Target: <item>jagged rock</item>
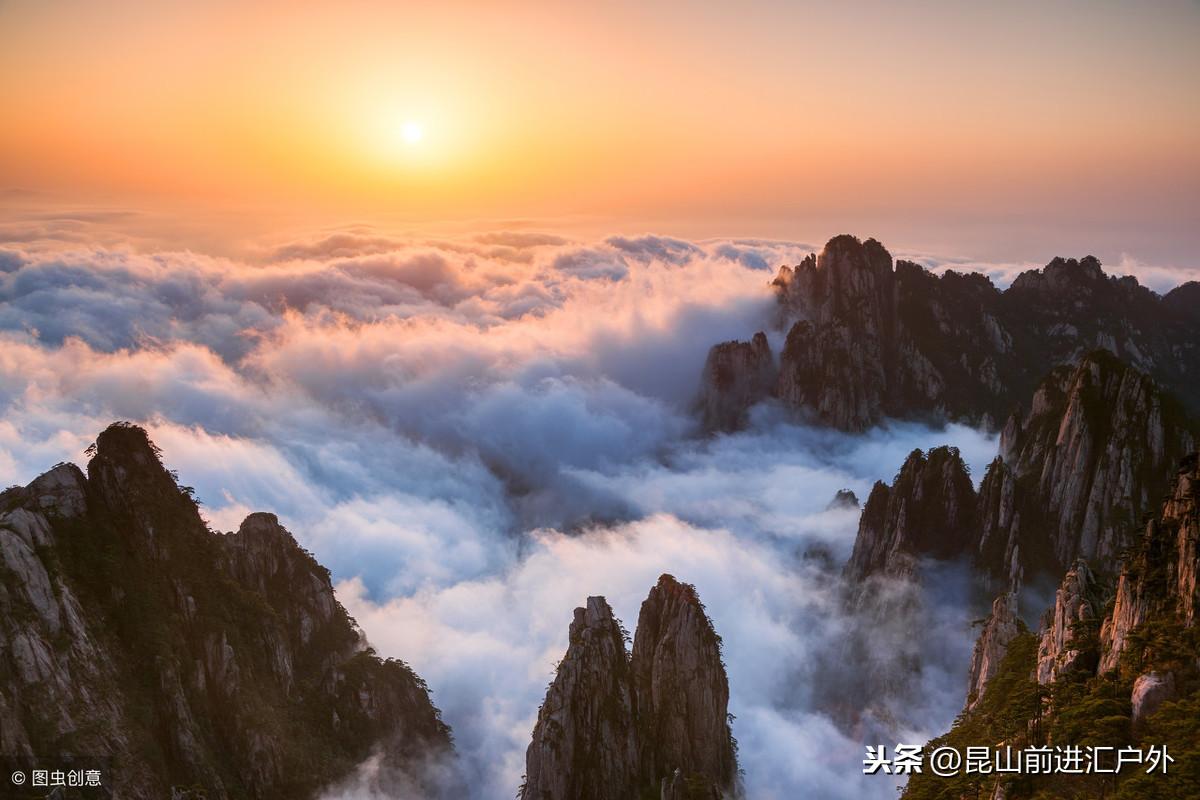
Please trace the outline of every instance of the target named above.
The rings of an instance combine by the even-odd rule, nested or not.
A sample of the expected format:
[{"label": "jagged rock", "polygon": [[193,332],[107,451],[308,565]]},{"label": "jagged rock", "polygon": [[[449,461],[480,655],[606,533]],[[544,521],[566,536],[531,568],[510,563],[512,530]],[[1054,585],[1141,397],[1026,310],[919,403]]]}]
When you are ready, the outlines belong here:
[{"label": "jagged rock", "polygon": [[731,787],[736,773],[735,757],[728,721],[729,684],[721,658],[720,642],[693,587],[679,583],[673,576],[663,574],[642,605],[632,651],[633,676],[640,727],[642,762],[654,776],[667,775],[680,768],[690,784],[708,781],[719,787]]},{"label": "jagged rock", "polygon": [[834,497],[827,506],[827,510],[844,509],[856,509],[860,508],[860,503],[858,497],[852,490],[842,489],[837,492]]},{"label": "jagged rock", "polygon": [[760,331],[748,342],[731,341],[716,345],[709,351],[701,381],[700,413],[705,429],[713,431],[732,431],[744,425],[746,412],[752,405],[770,394],[776,379],[776,368],[766,335]]},{"label": "jagged rock", "polygon": [[559,664],[540,710],[526,758],[526,776],[519,796],[528,800],[622,800],[634,795],[644,776],[639,759],[634,692],[622,630],[603,597],[588,597],[586,608],[575,608],[566,655]]},{"label": "jagged rock", "polygon": [[1077,626],[1092,623],[1098,624],[1098,619],[1102,606],[1096,586],[1096,578],[1083,560],[1078,560],[1067,573],[1056,593],[1054,607],[1047,612],[1040,632],[1036,676],[1039,683],[1047,686],[1064,673],[1074,669],[1095,669],[1095,658],[1088,663],[1076,640]]},{"label": "jagged rock", "polygon": [[[1156,517],[1146,521],[1143,532],[1124,559],[1113,605],[1100,624],[1098,666],[1091,670],[1081,655],[1072,657],[1072,651],[1090,651],[1089,658],[1095,659],[1094,634],[1085,623],[1069,636],[1071,619],[1089,623],[1089,614],[1104,606],[1094,576],[1079,562],[1064,579],[1042,633],[1037,663],[1020,638],[1010,641],[1010,651],[1021,641],[1020,659],[1013,661],[1011,652],[1005,664],[1007,688],[1029,668],[1044,685],[1048,666],[1060,673],[1068,667],[1082,671],[1065,689],[1051,692],[1052,706],[1027,684],[999,698],[986,715],[969,712],[961,716],[945,739],[962,741],[965,746],[993,746],[999,737],[1026,746],[1053,745],[1082,721],[1145,741],[1140,728],[1169,700],[1178,700],[1183,711],[1196,702],[1200,664],[1195,653],[1196,572],[1199,560],[1200,520],[1195,492],[1200,481],[1200,454],[1192,453],[1181,462],[1172,488]],[[1079,787],[1050,773],[1041,773],[1011,785],[1032,796],[1054,796],[1074,793]],[[933,797],[943,790],[922,776],[914,776],[906,786],[905,797]],[[1183,730],[1172,743],[1190,744],[1189,722],[1173,713],[1165,727],[1153,732]],[[1188,776],[1164,778],[1161,784],[1169,794],[1192,796]],[[1128,718],[1120,704],[1107,699],[1109,690],[1132,682]],[[972,671],[975,676],[984,646],[981,637]],[[997,608],[992,618],[1007,614]],[[1121,787],[1124,795],[1136,784]],[[1138,785],[1133,797],[1146,787]]]},{"label": "jagged rock", "polygon": [[1077,559],[1113,563],[1129,542],[1134,523],[1166,489],[1171,467],[1196,444],[1185,414],[1147,377],[1101,350],[1087,354],[1078,365],[1054,370],[1033,393],[1028,412],[1010,414],[1000,438],[1000,454],[989,466],[976,496],[965,466],[955,452],[942,448],[931,450],[926,461],[918,451],[908,457],[892,487],[877,482],[865,505],[846,575],[853,583],[882,570],[894,575],[910,574],[917,556],[948,558],[969,553],[978,566],[1011,591],[1019,587],[1028,573],[1060,573]]},{"label": "jagged rock", "polygon": [[1175,697],[1176,691],[1174,676],[1170,673],[1149,672],[1138,677],[1134,682],[1131,694],[1132,720],[1135,725],[1152,715],[1158,710],[1162,703]]},{"label": "jagged rock", "polygon": [[37,505],[43,512],[53,516],[66,517],[75,517],[83,514],[87,508],[86,491],[87,486],[85,477],[78,467],[68,462],[56,466],[33,481],[28,488],[29,495],[36,499]]},{"label": "jagged rock", "polygon": [[1005,593],[994,600],[991,611],[975,644],[969,673],[966,709],[971,710],[982,700],[986,684],[994,675],[1010,644],[1021,632],[1021,625],[1017,613],[1017,599],[1015,593]]},{"label": "jagged rock", "polygon": [[1028,412],[1011,414],[1000,438],[1000,455],[989,468],[980,489],[980,559],[995,574],[1017,583],[1026,570],[1059,572],[1079,558],[1110,564],[1129,543],[1129,531],[1166,489],[1172,465],[1194,447],[1194,437],[1183,414],[1150,378],[1101,350],[1087,354],[1076,367],[1056,369],[1037,387]]},{"label": "jagged rock", "polygon": [[728,685],[720,654],[720,642],[693,588],[663,574],[643,604],[632,654],[626,654],[623,630],[603,597],[589,597],[587,607],[576,609],[567,650],[540,710],[526,758],[526,777],[518,795],[525,800],[621,799],[656,794],[673,798],[720,798],[735,785],[737,768],[727,712]]},{"label": "jagged rock", "polygon": [[918,557],[925,556],[946,559],[973,552],[976,540],[974,532],[975,494],[967,468],[956,447],[937,447],[925,454],[916,449],[909,455],[890,488],[882,482],[876,483],[863,510],[852,554],[845,568],[845,577],[853,584],[872,574],[911,575]]},{"label": "jagged rock", "polygon": [[1200,602],[1196,575],[1200,567],[1200,520],[1197,509],[1197,487],[1200,483],[1200,457],[1191,453],[1181,464],[1172,491],[1163,503],[1159,518],[1146,521],[1143,532],[1124,563],[1119,577],[1112,611],[1102,624],[1100,634],[1102,653],[1100,672],[1116,669],[1132,631],[1155,616],[1166,616],[1177,620],[1185,627],[1195,626]]},{"label": "jagged rock", "polygon": [[421,680],[402,663],[375,658],[333,593],[328,575],[270,515],[250,515],[238,535],[209,532],[187,491],[179,486],[141,427],[118,423],[99,434],[86,475],[71,465],[60,465],[24,487],[0,495],[0,754],[46,758],[69,751],[113,758],[110,779],[120,797],[166,797],[182,787],[211,799],[311,797],[375,752],[408,772],[425,793],[436,797],[442,787],[423,777],[427,762],[451,759],[451,739]]},{"label": "jagged rock", "polygon": [[[1161,298],[1129,277],[1106,277],[1096,259],[1054,259],[1044,269],[1023,272],[1006,291],[999,291],[985,276],[947,271],[937,276],[914,262],[895,262],[879,242],[843,235],[831,238],[819,256],[811,255],[795,268],[783,266],[774,282],[782,324],[790,324],[774,389],[747,395],[745,382],[725,398],[713,398],[710,384],[704,404],[723,409],[720,422],[738,419],[741,409],[770,395],[824,423],[848,430],[862,430],[886,417],[950,419],[991,426],[1033,390],[1039,379],[1057,365],[1075,362],[1084,352],[1105,347],[1183,397],[1200,374],[1200,346],[1196,338],[1195,290],[1189,283]],[[1184,397],[1193,411],[1200,410],[1200,399]]]},{"label": "jagged rock", "polygon": [[780,275],[776,282],[781,294],[802,319],[790,329],[781,358],[777,393],[786,406],[811,410],[819,420],[843,429],[861,430],[878,420],[886,404],[886,395],[893,384],[890,355],[896,330],[896,309],[891,256],[880,244],[871,238],[864,243],[845,234],[830,240],[818,259],[811,256],[794,270]]}]

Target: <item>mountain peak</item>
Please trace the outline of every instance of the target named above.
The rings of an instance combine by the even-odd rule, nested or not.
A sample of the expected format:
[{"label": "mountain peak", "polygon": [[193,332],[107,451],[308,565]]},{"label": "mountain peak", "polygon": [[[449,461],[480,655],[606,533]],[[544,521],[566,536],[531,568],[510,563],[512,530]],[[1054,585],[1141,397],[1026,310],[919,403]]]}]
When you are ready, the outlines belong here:
[{"label": "mountain peak", "polygon": [[1075,365],[1056,368],[1038,385],[1028,411],[1011,414],[999,439],[1001,463],[993,463],[984,479],[981,494],[988,498],[981,542],[984,559],[996,573],[1019,575],[1026,568],[1066,570],[1077,558],[1111,560],[1128,544],[1132,528],[1168,488],[1171,466],[1195,447],[1195,435],[1184,411],[1148,376],[1104,350],[1092,350]]},{"label": "mountain peak", "polygon": [[854,583],[874,574],[907,575],[911,573],[919,556],[929,556],[944,559],[970,553],[975,543],[974,520],[976,497],[968,469],[956,447],[942,446],[924,452],[917,448],[909,454],[890,487],[882,482],[876,483],[864,507],[851,557],[845,568],[845,576]]},{"label": "mountain peak", "polygon": [[139,425],[124,421],[119,421],[111,424],[97,436],[95,444],[95,456],[112,460],[119,463],[127,463],[146,468],[162,466],[160,450],[151,440],[147,431]]},{"label": "mountain peak", "polygon": [[526,758],[526,781],[519,796],[528,800],[617,800],[651,795],[718,798],[736,781],[736,758],[728,722],[728,682],[720,654],[720,642],[693,586],[664,573],[643,602],[631,655],[625,656],[623,629],[604,597],[589,597],[585,606],[575,609],[568,648],[541,707]]},{"label": "mountain peak", "polygon": [[718,419],[709,414],[703,421],[709,429],[745,423],[744,409],[769,396],[806,418],[851,431],[863,430],[888,418],[965,422],[993,429],[1056,365],[1073,362],[1091,349],[1106,348],[1175,392],[1195,412],[1200,402],[1190,388],[1200,370],[1200,349],[1194,345],[1197,287],[1182,287],[1162,298],[1132,278],[1107,275],[1096,257],[1055,258],[1043,268],[1024,271],[1003,291],[981,275],[948,271],[937,274],[916,263],[896,262],[880,242],[843,234],[830,239],[820,253],[795,266],[782,268],[772,283],[777,301],[773,324],[786,333],[773,381],[703,384],[704,407],[723,409]]},{"label": "mountain peak", "polygon": [[[212,798],[313,796],[328,783],[348,776],[374,752],[386,767],[404,771],[430,758],[446,761],[446,775],[453,773],[451,739],[421,680],[399,662],[385,661],[362,649],[359,629],[335,598],[327,571],[299,547],[273,514],[250,514],[236,535],[209,532],[188,493],[178,487],[144,428],[117,422],[98,435],[86,477],[73,465],[61,464],[21,489],[6,492],[0,512],[0,553],[10,568],[0,594],[0,649],[15,653],[16,669],[0,673],[0,700],[4,705],[4,740],[15,753],[55,753],[69,740],[73,751],[113,758],[113,787],[121,796],[170,797],[176,787],[193,786]],[[441,775],[418,778],[424,796],[438,796]],[[289,736],[266,736],[272,730],[288,730]],[[253,754],[253,758],[229,758],[230,753]]]}]

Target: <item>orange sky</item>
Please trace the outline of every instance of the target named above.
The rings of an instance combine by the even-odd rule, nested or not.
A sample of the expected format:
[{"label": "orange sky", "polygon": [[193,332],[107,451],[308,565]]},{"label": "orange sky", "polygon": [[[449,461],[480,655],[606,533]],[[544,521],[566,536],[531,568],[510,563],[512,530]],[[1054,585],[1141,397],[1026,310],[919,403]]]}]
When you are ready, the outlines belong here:
[{"label": "orange sky", "polygon": [[[419,226],[447,221],[533,219],[606,230],[652,230],[690,235],[764,235],[819,239],[842,230],[908,240],[904,244],[1001,250],[1025,234],[1033,251],[1006,256],[1039,258],[1043,247],[1110,250],[1181,262],[1200,245],[1200,5],[1193,3],[888,3],[820,4],[756,2],[734,4],[536,3],[203,2],[131,0],[0,0],[0,189],[59,205],[162,209],[211,220],[234,236],[274,224],[327,224],[375,218]],[[404,141],[404,123],[421,125],[421,142]]]}]

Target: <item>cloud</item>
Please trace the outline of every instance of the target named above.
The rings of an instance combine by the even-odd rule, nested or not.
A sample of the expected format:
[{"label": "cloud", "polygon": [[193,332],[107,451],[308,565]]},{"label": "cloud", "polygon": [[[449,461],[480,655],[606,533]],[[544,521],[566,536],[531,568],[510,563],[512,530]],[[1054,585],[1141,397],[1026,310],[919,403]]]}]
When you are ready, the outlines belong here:
[{"label": "cloud", "polygon": [[1168,266],[1148,264],[1126,253],[1122,253],[1120,260],[1117,264],[1107,266],[1106,269],[1110,274],[1134,276],[1142,284],[1163,295],[1183,283],[1200,280],[1195,267]]},{"label": "cloud", "polygon": [[268,254],[268,260],[275,261],[306,260],[306,259],[323,260],[381,253],[402,248],[405,243],[401,240],[380,236],[370,236],[345,232],[338,232],[313,241],[293,242],[276,248]]},{"label": "cloud", "polygon": [[567,239],[556,235],[534,232],[512,231],[498,231],[479,234],[473,237],[477,242],[521,249],[545,246],[560,246],[568,243]]},{"label": "cloud", "polygon": [[[100,246],[5,249],[0,270],[0,480],[22,484],[59,460],[79,460],[91,437],[113,419],[143,421],[185,483],[195,487],[213,528],[231,530],[249,510],[272,510],[341,582],[339,591],[381,653],[407,659],[427,681],[455,732],[474,798],[512,797],[544,686],[563,651],[571,610],[590,594],[606,594],[628,626],[661,571],[696,583],[725,642],[741,754],[754,798],[789,797],[806,790],[833,798],[893,795],[892,785],[861,778],[859,740],[837,729],[821,697],[821,661],[852,628],[830,589],[853,540],[857,514],[825,508],[837,489],[852,488],[863,498],[874,479],[891,477],[911,448],[956,443],[979,473],[995,451],[995,440],[966,428],[893,424],[856,437],[797,425],[769,404],[756,409],[751,430],[734,436],[699,437],[690,410],[707,350],[714,341],[747,337],[766,323],[774,303],[763,266],[798,262],[806,245],[756,240],[687,241],[650,236],[577,243],[542,234],[484,234],[453,241],[408,241],[363,228],[325,234],[256,263],[186,252],[144,252]],[[904,724],[919,738],[949,723],[960,701],[957,648],[948,644],[923,673],[926,684],[952,688],[908,696]],[[365,797],[382,792],[368,765],[332,796]],[[949,612],[935,628],[941,642],[970,642]],[[934,608],[955,609],[953,598],[930,598]]]},{"label": "cloud", "polygon": [[655,260],[680,266],[703,254],[703,250],[690,242],[666,237],[648,235],[635,238],[613,236],[605,240],[607,244],[631,258],[647,263]]},{"label": "cloud", "polygon": [[752,269],[771,270],[773,265],[760,253],[755,250],[742,248],[729,243],[720,245],[713,251],[719,257],[738,262]]},{"label": "cloud", "polygon": [[627,277],[629,272],[626,262],[620,255],[596,249],[581,248],[570,252],[565,252],[557,256],[553,263],[553,269],[566,276],[588,280],[601,280],[618,281]]}]

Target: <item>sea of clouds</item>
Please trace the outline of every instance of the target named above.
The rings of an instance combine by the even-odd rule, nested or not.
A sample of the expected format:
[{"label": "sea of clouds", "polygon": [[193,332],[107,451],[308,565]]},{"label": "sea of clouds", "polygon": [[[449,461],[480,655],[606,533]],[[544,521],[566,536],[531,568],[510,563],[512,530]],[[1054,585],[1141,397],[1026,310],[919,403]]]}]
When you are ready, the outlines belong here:
[{"label": "sea of clouds", "polygon": [[[630,629],[648,590],[663,571],[695,584],[724,642],[745,784],[752,799],[894,797],[895,779],[861,774],[862,731],[838,729],[827,709],[856,702],[887,705],[888,698],[842,697],[827,668],[852,627],[836,595],[836,578],[853,542],[858,512],[826,507],[837,490],[848,487],[864,499],[875,479],[890,479],[911,449],[956,444],[978,477],[995,452],[995,438],[969,428],[891,424],[855,437],[800,425],[769,405],[756,409],[750,430],[732,436],[702,437],[691,412],[705,355],[714,342],[750,336],[773,316],[769,282],[777,265],[796,263],[814,248],[806,244],[756,240],[685,241],[653,235],[582,242],[530,231],[496,232],[445,240],[397,238],[360,226],[268,248],[245,260],[69,241],[50,247],[13,237],[0,247],[0,483],[24,483],[59,460],[82,461],[85,446],[114,418],[143,422],[185,484],[193,485],[214,530],[232,530],[249,510],[272,510],[334,575],[341,598],[381,654],[406,659],[427,681],[453,732],[474,799],[512,798],[524,770],[524,753],[546,685],[565,649],[572,610],[592,594],[603,594]],[[962,705],[972,633],[964,596],[942,581],[918,618],[900,616],[879,636],[880,658],[909,642],[924,643],[917,689],[896,705],[898,734],[917,744],[946,728]]]}]

